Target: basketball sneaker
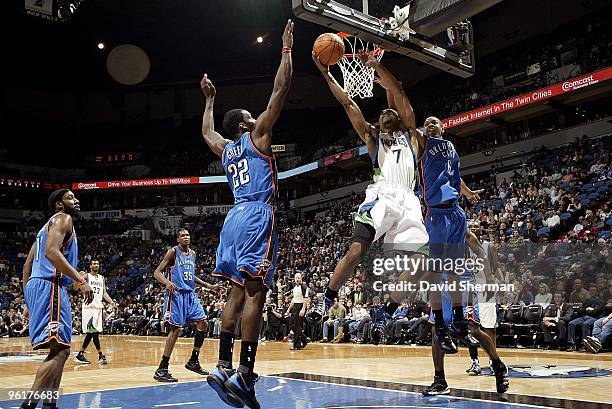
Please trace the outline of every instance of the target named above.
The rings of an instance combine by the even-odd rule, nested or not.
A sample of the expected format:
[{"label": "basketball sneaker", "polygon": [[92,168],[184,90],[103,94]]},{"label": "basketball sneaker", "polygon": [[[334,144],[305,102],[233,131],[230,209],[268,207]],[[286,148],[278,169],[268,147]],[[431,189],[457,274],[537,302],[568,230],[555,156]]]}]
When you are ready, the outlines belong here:
[{"label": "basketball sneaker", "polygon": [[210,375],[207,378],[207,382],[218,395],[223,402],[232,407],[241,408],[245,405],[238,399],[231,394],[230,395],[224,383],[235,373],[234,369],[225,367],[221,365],[217,365]]},{"label": "basketball sneaker", "polygon": [[83,364],[91,364],[91,361],[87,360],[82,352],[80,352],[75,356],[74,360],[76,363]]},{"label": "basketball sneaker", "polygon": [[232,395],[239,400],[250,409],[261,409],[260,405],[256,398],[254,385],[259,379],[258,375],[252,372],[245,374],[240,372],[236,372],[224,383],[228,391],[228,396]]},{"label": "basketball sneaker", "polygon": [[453,322],[450,327],[450,331],[452,336],[458,340],[463,342],[467,345],[473,347],[479,347],[480,345],[479,341],[468,331],[468,324],[467,320],[463,320],[458,322]]},{"label": "basketball sneaker", "polygon": [[173,377],[172,375],[167,368],[158,368],[155,372],[154,376],[153,378],[158,381],[161,382],[166,382],[170,383],[174,382],[178,382],[178,379]]},{"label": "basketball sneaker", "polygon": [[465,371],[470,376],[478,376],[480,375],[482,371],[481,368],[477,362],[473,361],[471,367]]},{"label": "basketball sneaker", "polygon": [[185,368],[196,373],[200,375],[209,375],[209,372],[203,369],[200,364],[199,361],[192,361],[190,360],[185,364]]},{"label": "basketball sneaker", "polygon": [[107,365],[108,363],[106,358],[105,355],[101,355],[100,357],[99,355],[99,364],[103,365]]},{"label": "basketball sneaker", "polygon": [[424,388],[422,392],[423,396],[430,396],[443,395],[450,394],[450,389],[445,379],[440,377],[434,377],[434,382],[429,386]]},{"label": "basketball sneaker", "polygon": [[502,394],[506,392],[509,388],[509,382],[508,371],[507,367],[504,363],[500,361],[500,364],[496,365],[494,363],[491,367],[494,373],[496,380],[496,385],[497,393]]},{"label": "basketball sneaker", "polygon": [[328,299],[324,294],[319,300],[312,310],[309,314],[310,318],[315,321],[322,319],[326,314],[329,309],[333,306],[334,302],[335,301]]},{"label": "basketball sneaker", "polygon": [[454,354],[458,352],[458,348],[456,344],[450,335],[449,331],[447,326],[441,326],[439,327],[435,327],[435,332],[438,343],[443,351],[448,354]]}]

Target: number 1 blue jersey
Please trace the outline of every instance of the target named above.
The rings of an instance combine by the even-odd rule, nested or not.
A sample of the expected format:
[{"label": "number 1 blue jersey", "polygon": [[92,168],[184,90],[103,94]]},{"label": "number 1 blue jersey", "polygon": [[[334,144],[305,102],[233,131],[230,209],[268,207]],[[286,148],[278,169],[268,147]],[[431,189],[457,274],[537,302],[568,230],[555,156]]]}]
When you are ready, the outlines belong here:
[{"label": "number 1 blue jersey", "polygon": [[[49,222],[60,213],[56,213],[49,220],[40,230],[36,236],[36,240],[34,258],[32,267],[31,278],[40,278],[50,280],[55,280],[60,277],[59,285],[63,286],[68,286],[74,281],[70,278],[63,275],[63,272],[57,272],[54,266],[45,255],[46,240],[48,236]],[[78,260],[78,245],[74,226],[71,235],[63,244],[61,250],[66,259],[72,267],[77,268]]]},{"label": "number 1 blue jersey", "polygon": [[461,191],[460,159],[452,142],[438,137],[428,137],[426,143],[423,155],[420,160],[420,171],[421,181],[420,192],[427,207],[438,205],[445,202],[451,202],[458,199]]},{"label": "number 1 blue jersey", "polygon": [[177,286],[179,290],[194,290],[195,286],[194,282],[195,278],[195,253],[190,248],[186,254],[176,245],[173,250],[175,251],[175,260],[174,265],[168,268],[168,279],[172,281]]},{"label": "number 1 blue jersey", "polygon": [[228,143],[223,151],[222,162],[227,178],[235,199],[234,204],[249,202],[262,202],[270,205],[274,205],[277,193],[277,171],[274,157],[263,154],[254,145],[250,132],[245,132],[236,142]]}]

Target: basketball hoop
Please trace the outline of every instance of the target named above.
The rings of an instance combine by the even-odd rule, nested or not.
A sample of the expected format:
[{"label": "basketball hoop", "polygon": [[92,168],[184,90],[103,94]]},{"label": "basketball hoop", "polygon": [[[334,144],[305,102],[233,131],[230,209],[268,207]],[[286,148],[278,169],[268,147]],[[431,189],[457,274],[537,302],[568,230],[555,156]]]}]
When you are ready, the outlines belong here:
[{"label": "basketball hoop", "polygon": [[372,43],[364,41],[357,37],[344,33],[337,33],[345,41],[345,50],[350,52],[345,54],[338,64],[342,72],[344,85],[344,89],[350,97],[358,96],[363,99],[373,97],[374,68],[364,66],[357,56],[357,54],[360,50],[364,50],[369,54],[375,56],[379,62],[384,54],[384,50]]}]

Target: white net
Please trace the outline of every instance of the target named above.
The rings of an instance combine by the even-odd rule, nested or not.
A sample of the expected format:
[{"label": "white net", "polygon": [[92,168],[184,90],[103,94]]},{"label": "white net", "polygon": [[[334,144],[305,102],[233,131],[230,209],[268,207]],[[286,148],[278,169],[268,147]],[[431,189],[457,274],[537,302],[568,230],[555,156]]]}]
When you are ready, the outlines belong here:
[{"label": "white net", "polygon": [[342,72],[344,84],[344,89],[350,97],[358,96],[363,99],[373,97],[374,69],[363,65],[357,57],[357,53],[361,50],[365,50],[376,57],[379,62],[382,58],[384,51],[377,46],[353,36],[343,35],[346,53],[342,58],[338,64]]}]

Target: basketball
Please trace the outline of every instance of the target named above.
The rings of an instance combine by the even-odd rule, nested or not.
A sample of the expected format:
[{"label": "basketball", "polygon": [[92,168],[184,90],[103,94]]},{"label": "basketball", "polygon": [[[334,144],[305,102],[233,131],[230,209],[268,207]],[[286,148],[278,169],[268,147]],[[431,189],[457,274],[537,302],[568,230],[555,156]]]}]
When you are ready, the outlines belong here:
[{"label": "basketball", "polygon": [[315,56],[319,58],[320,62],[325,65],[335,65],[340,61],[344,53],[345,49],[344,43],[341,37],[334,33],[323,33],[314,41],[313,49]]}]

